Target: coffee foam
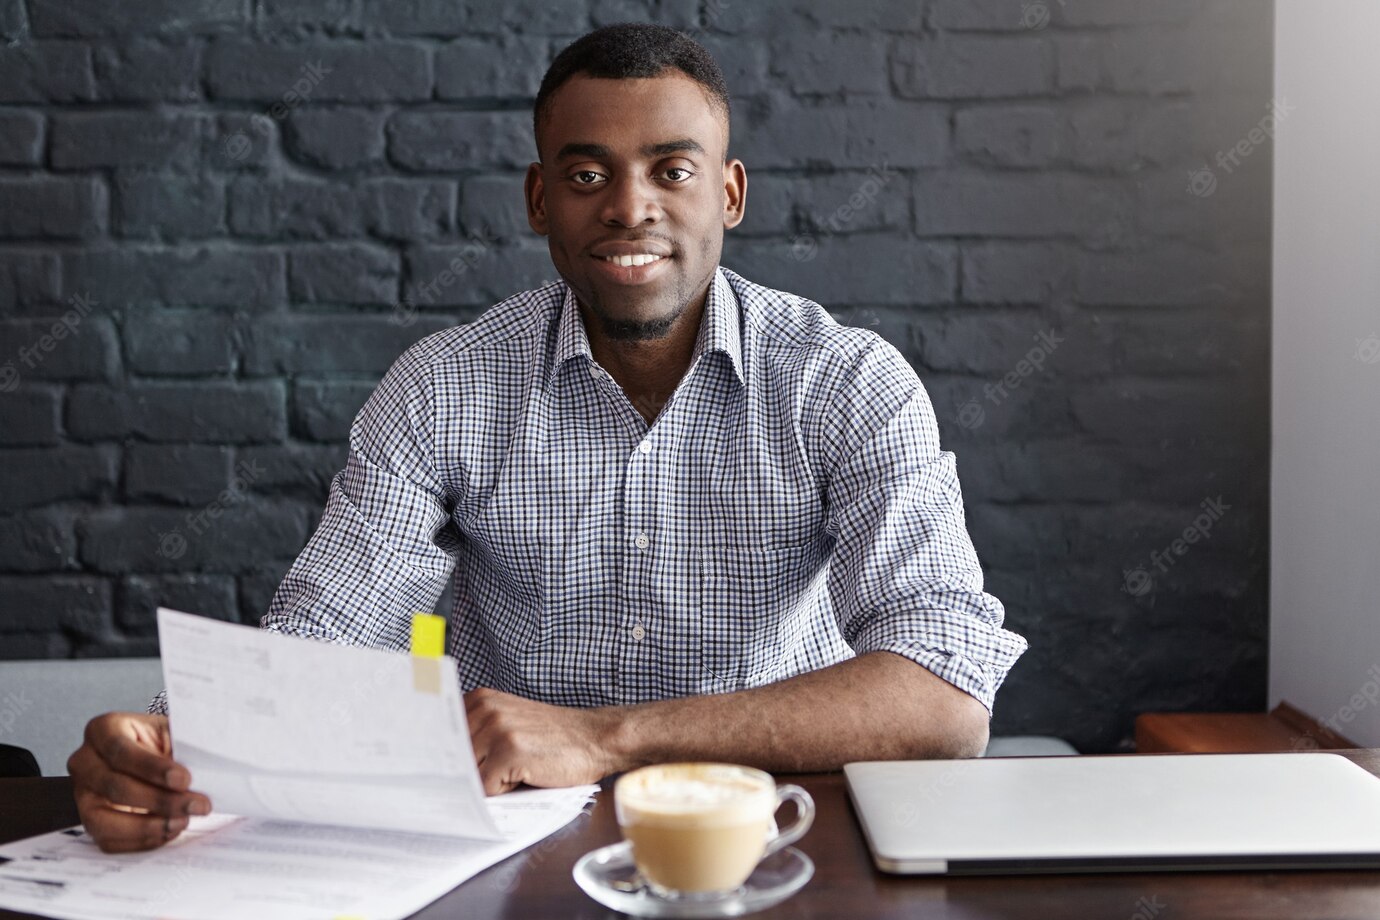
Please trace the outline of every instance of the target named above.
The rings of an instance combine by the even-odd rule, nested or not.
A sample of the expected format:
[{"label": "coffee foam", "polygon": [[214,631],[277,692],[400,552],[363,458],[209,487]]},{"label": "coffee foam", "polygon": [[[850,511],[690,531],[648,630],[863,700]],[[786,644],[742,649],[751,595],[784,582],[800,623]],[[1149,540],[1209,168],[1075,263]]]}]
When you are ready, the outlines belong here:
[{"label": "coffee foam", "polygon": [[735,825],[769,820],[775,804],[775,784],[769,779],[730,765],[697,764],[668,767],[664,769],[648,768],[620,780],[615,791],[620,817],[635,823],[651,822],[661,824],[669,821],[682,826],[712,826]]},{"label": "coffee foam", "polygon": [[655,807],[661,810],[671,810],[682,809],[692,812],[703,808],[729,804],[762,791],[761,785],[740,780],[711,780],[676,777],[648,783],[635,791],[636,798],[643,807]]}]

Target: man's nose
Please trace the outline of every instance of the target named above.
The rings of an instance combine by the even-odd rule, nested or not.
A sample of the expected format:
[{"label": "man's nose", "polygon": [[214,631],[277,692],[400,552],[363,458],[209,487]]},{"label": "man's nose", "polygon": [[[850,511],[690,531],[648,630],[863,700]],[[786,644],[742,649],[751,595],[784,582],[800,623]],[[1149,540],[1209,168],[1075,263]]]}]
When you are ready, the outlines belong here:
[{"label": "man's nose", "polygon": [[662,219],[663,213],[660,204],[660,189],[649,179],[634,174],[611,180],[607,193],[602,215],[604,223],[633,227],[649,223],[657,223]]}]

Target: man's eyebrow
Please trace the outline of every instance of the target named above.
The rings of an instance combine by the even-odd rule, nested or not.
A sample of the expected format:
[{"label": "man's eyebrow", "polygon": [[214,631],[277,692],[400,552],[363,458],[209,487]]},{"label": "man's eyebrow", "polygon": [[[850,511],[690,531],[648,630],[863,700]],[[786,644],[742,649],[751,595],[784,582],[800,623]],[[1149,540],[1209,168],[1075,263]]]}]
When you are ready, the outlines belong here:
[{"label": "man's eyebrow", "polygon": [[696,141],[690,138],[681,138],[670,141],[644,146],[641,151],[643,157],[660,157],[680,152],[691,152],[703,155],[705,152],[702,146]]},{"label": "man's eyebrow", "polygon": [[[701,144],[690,138],[681,138],[673,140],[647,145],[641,148],[640,153],[645,157],[660,157],[680,152],[690,152],[704,155],[705,151]],[[561,147],[556,158],[557,163],[573,157],[586,157],[594,159],[607,159],[611,157],[611,151],[605,145],[583,142],[572,142]]]}]

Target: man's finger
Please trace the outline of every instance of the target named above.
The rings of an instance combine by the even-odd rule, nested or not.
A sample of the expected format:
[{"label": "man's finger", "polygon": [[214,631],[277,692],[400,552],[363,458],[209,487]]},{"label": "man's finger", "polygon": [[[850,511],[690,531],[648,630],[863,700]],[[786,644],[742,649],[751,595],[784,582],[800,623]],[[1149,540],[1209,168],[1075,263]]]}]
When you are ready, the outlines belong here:
[{"label": "man's finger", "polygon": [[173,792],[162,786],[155,786],[121,773],[107,772],[97,788],[92,790],[103,797],[110,803],[140,809],[159,816],[182,816],[196,814],[210,814],[211,802],[205,795],[191,792]]},{"label": "man's finger", "polygon": [[519,782],[510,780],[506,775],[507,771],[490,758],[486,758],[479,766],[480,775],[485,795],[495,795],[510,791],[518,786]]},{"label": "man's finger", "polygon": [[492,704],[490,700],[482,699],[477,700],[472,703],[470,697],[466,695],[466,709],[467,723],[473,744],[480,744],[486,735],[490,734],[494,728],[494,720],[499,716],[499,712]]},{"label": "man's finger", "polygon": [[78,793],[78,801],[87,833],[95,840],[102,851],[110,853],[133,852],[156,848],[177,837],[188,826],[188,817],[181,816],[142,815],[115,809],[102,804],[93,792]]},{"label": "man's finger", "polygon": [[187,790],[190,784],[190,773],[170,757],[148,745],[155,744],[163,747],[159,740],[151,736],[145,739],[136,740],[118,726],[102,720],[94,720],[87,726],[87,742],[111,769],[127,774],[148,783],[179,792]]},{"label": "man's finger", "polygon": [[479,687],[461,695],[467,712],[473,711],[475,708],[483,706],[492,698],[505,695],[497,691],[483,687]]}]

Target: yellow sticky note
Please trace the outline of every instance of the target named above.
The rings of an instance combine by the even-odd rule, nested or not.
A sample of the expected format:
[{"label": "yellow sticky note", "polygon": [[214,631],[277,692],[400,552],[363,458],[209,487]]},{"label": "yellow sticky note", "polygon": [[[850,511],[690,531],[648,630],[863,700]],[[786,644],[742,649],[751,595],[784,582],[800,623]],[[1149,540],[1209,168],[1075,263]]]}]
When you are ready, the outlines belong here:
[{"label": "yellow sticky note", "polygon": [[444,637],[446,622],[445,618],[432,614],[417,612],[412,614],[411,641],[411,655],[426,658],[441,658],[444,653]]},{"label": "yellow sticky note", "polygon": [[440,661],[444,653],[444,637],[446,621],[443,617],[415,611],[412,616],[411,647],[414,691],[439,695],[441,682]]},{"label": "yellow sticky note", "polygon": [[441,659],[412,656],[411,660],[412,664],[413,687],[415,692],[437,695],[441,692]]}]

